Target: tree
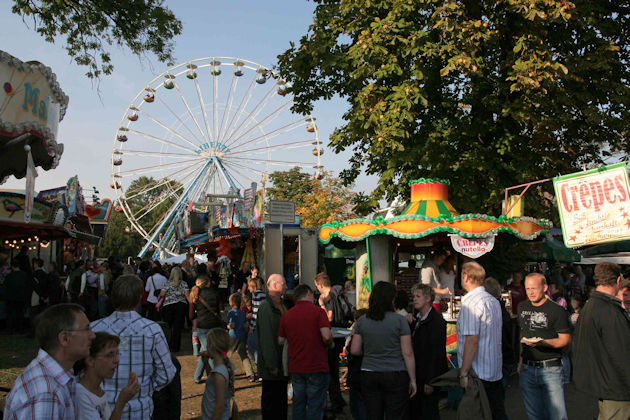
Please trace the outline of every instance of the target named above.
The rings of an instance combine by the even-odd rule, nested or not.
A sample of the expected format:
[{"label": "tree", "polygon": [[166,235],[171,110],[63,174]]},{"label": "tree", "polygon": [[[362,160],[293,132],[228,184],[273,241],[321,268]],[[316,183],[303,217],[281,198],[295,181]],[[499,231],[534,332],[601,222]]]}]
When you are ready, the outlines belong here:
[{"label": "tree", "polygon": [[[408,182],[419,177],[451,179],[451,202],[460,211],[498,212],[504,187],[581,170],[584,165],[600,165],[613,155],[625,159],[630,152],[628,103],[630,98],[629,35],[630,2],[601,0],[479,0],[316,0],[315,15],[306,35],[279,57],[279,73],[292,84],[296,112],[311,112],[314,102],[338,94],[348,102],[350,108],[344,115],[344,124],[331,135],[331,145],[335,152],[350,149],[355,153],[340,177],[350,184],[363,172],[380,175],[380,182],[371,195],[372,199],[408,194]],[[549,182],[534,190],[540,203],[528,202],[528,209],[550,218],[551,208],[542,195],[553,191]]]},{"label": "tree", "polygon": [[354,217],[352,201],[356,194],[348,188],[343,186],[340,179],[332,176],[330,172],[324,172],[324,178],[320,180],[314,179],[308,174],[296,167],[286,171],[278,171],[270,174],[269,179],[273,185],[265,190],[270,200],[286,200],[295,202],[296,212],[300,217],[300,222],[303,227],[319,228],[322,224],[331,222],[335,220],[342,220]]},{"label": "tree", "polygon": [[[154,228],[176,200],[183,186],[178,182],[163,179],[155,180],[151,177],[141,176],[130,183],[129,187],[125,190],[126,202],[130,210],[140,225],[146,232],[151,233]],[[99,256],[111,256],[124,257],[132,255],[137,255],[146,241],[138,232],[134,232],[124,213],[120,212],[114,212],[108,224],[103,244],[99,251]]]},{"label": "tree", "polygon": [[31,18],[35,29],[47,42],[54,43],[56,36],[65,36],[65,48],[75,62],[88,68],[86,75],[90,78],[99,78],[102,74],[109,75],[113,70],[110,54],[105,48],[114,44],[128,47],[135,55],[142,55],[146,53],[154,53],[161,62],[173,61],[173,47],[172,38],[181,33],[182,24],[167,7],[163,7],[163,0],[127,0],[123,1],[109,0],[15,0],[11,11],[24,19]]},{"label": "tree", "polygon": [[98,257],[105,258],[113,256],[123,259],[129,256],[137,256],[144,243],[144,239],[137,233],[125,231],[129,228],[129,223],[124,214],[120,212],[112,212],[107,227],[102,245],[99,246],[96,253]]}]

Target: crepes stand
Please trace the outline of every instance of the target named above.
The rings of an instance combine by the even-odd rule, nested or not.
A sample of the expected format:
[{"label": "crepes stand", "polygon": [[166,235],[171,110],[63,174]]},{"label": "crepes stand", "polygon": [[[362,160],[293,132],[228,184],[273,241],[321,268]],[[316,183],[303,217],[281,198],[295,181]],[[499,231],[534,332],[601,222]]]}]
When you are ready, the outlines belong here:
[{"label": "crepes stand", "polygon": [[[426,179],[422,178],[410,182],[411,191],[410,202],[401,215],[389,218],[379,216],[374,219],[351,219],[322,225],[318,233],[321,244],[332,244],[341,248],[348,248],[353,242],[356,252],[356,271],[357,307],[366,307],[373,284],[379,281],[389,281],[397,284],[399,289],[409,290],[413,284],[419,281],[418,275],[400,275],[396,269],[396,252],[398,248],[407,246],[416,248],[451,247],[460,254],[468,258],[476,258],[492,250],[497,237],[504,235],[513,235],[523,240],[532,240],[549,231],[552,225],[549,220],[526,217],[508,217],[504,215],[497,217],[476,213],[459,214],[448,200],[449,181],[438,179]],[[456,342],[454,324],[458,315],[461,297],[453,296],[442,315],[450,322],[447,332],[447,344],[450,351],[455,350]]]}]

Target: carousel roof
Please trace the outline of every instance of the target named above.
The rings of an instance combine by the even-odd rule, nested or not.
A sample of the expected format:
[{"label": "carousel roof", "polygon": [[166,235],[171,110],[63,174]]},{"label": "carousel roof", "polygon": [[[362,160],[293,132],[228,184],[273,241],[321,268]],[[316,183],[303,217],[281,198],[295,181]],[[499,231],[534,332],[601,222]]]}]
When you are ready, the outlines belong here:
[{"label": "carousel roof", "polygon": [[337,237],[344,241],[359,241],[376,234],[384,234],[403,239],[415,239],[442,232],[456,234],[462,237],[477,239],[484,238],[501,233],[508,233],[525,240],[531,240],[543,233],[547,233],[553,224],[547,219],[536,219],[529,217],[515,217],[509,218],[504,215],[495,217],[477,213],[459,214],[448,201],[448,181],[439,179],[421,179],[410,182],[411,190],[411,202],[400,216],[387,219],[379,216],[374,219],[354,219],[322,225],[318,233],[320,242],[327,244],[332,238]]},{"label": "carousel roof", "polygon": [[58,125],[65,115],[68,103],[68,97],[61,89],[52,70],[43,64],[35,61],[24,62],[3,51],[0,51],[0,80],[2,87],[0,91],[0,153],[4,158],[0,163],[0,184],[12,175],[19,179],[26,175],[26,160],[25,145],[30,145],[35,166],[48,170],[57,167],[63,151],[63,144],[58,144],[56,140]]}]

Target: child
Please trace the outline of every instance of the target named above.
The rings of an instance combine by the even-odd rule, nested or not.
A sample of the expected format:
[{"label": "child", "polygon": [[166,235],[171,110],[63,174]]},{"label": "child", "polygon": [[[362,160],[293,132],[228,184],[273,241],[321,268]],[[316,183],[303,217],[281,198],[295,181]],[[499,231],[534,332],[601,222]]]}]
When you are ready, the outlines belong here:
[{"label": "child", "polygon": [[104,379],[113,377],[119,363],[118,348],[120,341],[119,337],[103,332],[97,332],[95,337],[90,346],[90,353],[88,357],[78,362],[75,366],[75,373],[85,372],[76,387],[75,403],[76,407],[76,419],[86,419],[117,420],[121,418],[125,405],[141,390],[135,372],[130,372],[129,382],[121,391],[112,411],[109,406],[106,393],[101,387]]},{"label": "child", "polygon": [[[232,416],[232,411],[229,404],[234,394],[234,366],[227,356],[227,352],[230,346],[230,338],[228,333],[223,328],[212,328],[207,335],[207,350],[200,353],[207,372],[210,372],[206,385],[202,401],[202,420],[229,420]],[[209,363],[209,358],[213,361],[213,369]]]},{"label": "child", "polygon": [[242,305],[240,309],[245,313],[246,317],[247,320],[251,319],[252,304],[250,296],[245,295],[242,299]]},{"label": "child", "polygon": [[229,298],[229,303],[232,308],[227,315],[227,319],[230,341],[230,346],[228,356],[229,358],[233,352],[237,352],[242,361],[244,369],[249,381],[252,382],[255,380],[251,363],[246,350],[246,343],[248,332],[248,327],[245,313],[240,309],[241,303],[241,295],[238,293],[234,293]]}]

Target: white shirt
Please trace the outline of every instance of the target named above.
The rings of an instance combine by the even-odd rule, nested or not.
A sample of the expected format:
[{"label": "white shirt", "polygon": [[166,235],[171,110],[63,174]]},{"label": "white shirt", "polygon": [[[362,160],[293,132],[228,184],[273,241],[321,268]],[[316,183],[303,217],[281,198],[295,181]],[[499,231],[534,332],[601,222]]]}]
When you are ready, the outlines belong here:
[{"label": "white shirt", "polygon": [[[453,295],[454,293],[454,287],[456,274],[453,270],[450,274],[441,268],[439,271],[439,280],[442,288],[448,288]],[[451,296],[447,294],[445,295],[443,294],[439,296],[444,298],[448,298]]]},{"label": "white shirt", "polygon": [[433,288],[439,288],[440,286],[438,274],[438,268],[434,264],[432,260],[428,260],[423,263],[420,272],[420,280],[422,284],[428,285]]},{"label": "white shirt", "polygon": [[93,420],[109,420],[111,413],[111,411],[107,401],[107,394],[105,393],[100,397],[88,390],[82,384],[77,383],[75,396],[76,418],[78,419]]},{"label": "white shirt", "polygon": [[156,304],[159,298],[154,295],[154,290],[164,289],[166,285],[167,281],[166,277],[158,273],[149,276],[146,283],[145,290],[149,292],[147,300],[148,302]]},{"label": "white shirt", "polygon": [[479,343],[477,351],[472,363],[473,369],[480,379],[488,381],[499,381],[502,377],[502,319],[501,308],[498,300],[488,293],[482,285],[467,293],[462,299],[462,303],[457,325],[458,360],[461,366],[463,359],[465,339],[468,335],[479,335]]}]

